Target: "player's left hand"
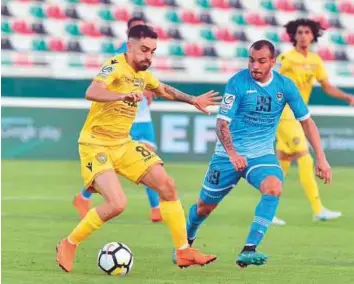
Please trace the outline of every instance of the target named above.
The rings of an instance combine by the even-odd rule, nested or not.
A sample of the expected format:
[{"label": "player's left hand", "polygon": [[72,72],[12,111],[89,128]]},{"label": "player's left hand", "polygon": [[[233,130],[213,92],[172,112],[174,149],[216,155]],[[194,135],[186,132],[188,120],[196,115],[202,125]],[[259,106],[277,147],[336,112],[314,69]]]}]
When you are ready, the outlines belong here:
[{"label": "player's left hand", "polygon": [[207,109],[206,107],[209,106],[215,105],[219,105],[221,101],[222,97],[217,95],[220,93],[213,90],[210,91],[208,91],[208,92],[196,97],[193,100],[193,104],[196,108],[205,113],[209,115],[210,115],[210,113]]},{"label": "player's left hand", "polygon": [[324,158],[316,161],[316,165],[315,169],[316,175],[317,176],[321,179],[324,179],[325,183],[326,184],[330,184],[332,179],[332,173],[331,168],[326,158]]}]

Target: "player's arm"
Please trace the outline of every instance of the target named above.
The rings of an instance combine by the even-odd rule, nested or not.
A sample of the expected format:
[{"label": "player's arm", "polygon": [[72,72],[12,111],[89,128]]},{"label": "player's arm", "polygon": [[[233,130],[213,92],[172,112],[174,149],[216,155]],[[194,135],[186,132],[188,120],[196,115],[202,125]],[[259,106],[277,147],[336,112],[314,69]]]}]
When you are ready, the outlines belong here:
[{"label": "player's arm", "polygon": [[296,86],[289,79],[288,88],[286,95],[286,100],[293,112],[296,118],[301,124],[305,134],[309,142],[314,150],[316,157],[316,174],[320,179],[325,179],[325,183],[330,183],[332,178],[331,169],[327,161],[321,142],[320,134],[316,125],[310,116],[310,113],[307,106],[303,100]]},{"label": "player's arm", "polygon": [[110,91],[106,88],[108,87],[107,83],[100,81],[95,81],[94,79],[86,91],[86,96],[85,98],[90,101],[100,102],[104,102],[125,101],[123,100],[132,101],[140,101],[143,95],[136,93],[124,94]]},{"label": "player's arm", "polygon": [[225,150],[228,155],[230,160],[234,167],[238,171],[242,171],[247,165],[247,161],[244,156],[239,155],[234,147],[232,140],[232,135],[229,128],[232,120],[238,109],[241,98],[237,93],[231,79],[227,85],[225,89],[225,93],[222,100],[217,117],[216,132],[218,138]]},{"label": "player's arm", "polygon": [[201,95],[197,96],[192,96],[185,93],[164,83],[160,83],[156,88],[152,90],[156,95],[164,98],[168,100],[176,101],[185,102],[194,106],[201,111],[205,113],[210,114],[210,112],[205,108],[208,106],[219,105],[222,96],[217,96],[219,93],[212,90]]},{"label": "player's arm", "polygon": [[323,89],[326,93],[332,97],[342,100],[346,102],[350,105],[354,105],[354,96],[346,93],[341,90],[335,86],[331,84],[328,80],[321,80],[320,83]]}]

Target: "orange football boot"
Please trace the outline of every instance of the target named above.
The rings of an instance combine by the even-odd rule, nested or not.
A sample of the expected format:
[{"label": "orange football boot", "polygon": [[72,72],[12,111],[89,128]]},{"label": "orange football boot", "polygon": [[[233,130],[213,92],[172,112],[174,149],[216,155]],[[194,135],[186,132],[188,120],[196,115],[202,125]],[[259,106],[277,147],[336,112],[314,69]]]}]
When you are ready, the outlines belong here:
[{"label": "orange football boot", "polygon": [[154,207],[156,208],[151,208],[150,218],[152,222],[160,222],[162,221],[162,217],[160,212],[160,208],[158,207]]},{"label": "orange football boot", "polygon": [[73,268],[73,264],[75,256],[77,245],[71,244],[67,239],[63,239],[57,246],[56,249],[57,253],[56,260],[59,266],[66,272],[70,272]]},{"label": "orange football boot", "polygon": [[216,260],[217,257],[213,255],[208,255],[204,254],[193,248],[189,247],[181,250],[177,250],[176,255],[176,264],[181,268],[190,267],[188,266],[197,265],[204,266]]}]

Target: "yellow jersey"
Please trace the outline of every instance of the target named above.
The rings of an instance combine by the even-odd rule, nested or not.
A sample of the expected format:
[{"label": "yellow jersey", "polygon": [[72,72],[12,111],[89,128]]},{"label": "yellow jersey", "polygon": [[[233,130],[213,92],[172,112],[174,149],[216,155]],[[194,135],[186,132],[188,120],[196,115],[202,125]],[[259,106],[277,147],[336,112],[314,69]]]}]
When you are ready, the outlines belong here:
[{"label": "yellow jersey", "polygon": [[[131,139],[129,133],[137,111],[138,103],[125,101],[115,101],[113,102],[93,102],[90,109],[84,125],[81,131],[79,139],[79,143],[84,144],[90,144],[108,146],[112,146],[125,143]],[[141,93],[146,89],[150,90],[155,89],[159,86],[160,82],[148,71],[142,71],[136,72],[127,62],[124,54],[119,54],[106,61],[98,74],[94,79],[96,81],[107,83],[107,90],[118,93],[127,94],[134,92]]]},{"label": "yellow jersey", "polygon": [[[306,57],[302,54],[298,52],[294,49],[279,55],[278,59],[277,59],[280,64],[279,72],[283,75],[289,78],[294,81],[300,92],[300,93],[306,104],[308,104],[313,87],[315,79],[319,82],[327,79],[328,77],[327,71],[322,60],[318,54],[311,52],[309,52]],[[281,119],[295,119],[293,113],[287,104],[282,113]]]}]

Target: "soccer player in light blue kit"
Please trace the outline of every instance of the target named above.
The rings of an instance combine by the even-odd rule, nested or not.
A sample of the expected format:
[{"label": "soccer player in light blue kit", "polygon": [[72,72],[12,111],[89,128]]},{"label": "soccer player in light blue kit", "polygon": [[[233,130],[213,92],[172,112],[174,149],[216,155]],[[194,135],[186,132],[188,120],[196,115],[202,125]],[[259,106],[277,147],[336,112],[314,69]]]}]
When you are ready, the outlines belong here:
[{"label": "soccer player in light blue kit", "polygon": [[255,210],[255,216],[250,228],[244,247],[238,256],[236,262],[241,268],[250,265],[263,265],[267,260],[267,255],[256,251],[275,215],[282,189],[283,174],[274,151],[274,142],[278,122],[284,106],[288,103],[297,118],[301,123],[305,133],[315,152],[317,160],[316,167],[316,175],[327,183],[331,182],[331,169],[326,159],[320,140],[318,130],[314,122],[310,117],[309,111],[293,82],[286,77],[272,70],[276,60],[274,46],[268,40],[254,42],[249,51],[249,64],[248,69],[239,72],[229,80],[217,117],[217,131],[218,141],[202,186],[198,202],[191,206],[187,222],[188,239],[191,246],[195,239],[198,228],[207,217],[239,181],[241,177],[261,192],[261,198]]},{"label": "soccer player in light blue kit", "polygon": [[[132,139],[145,144],[147,148],[155,152],[157,148],[156,146],[154,130],[149,107],[149,102],[148,98],[151,99],[153,95],[152,93],[146,91],[141,102],[139,104],[137,114],[130,132]],[[85,187],[80,193],[75,196],[73,203],[82,218],[84,217],[91,206],[90,201],[92,193],[88,192]],[[151,209],[150,217],[151,221],[156,222],[162,221],[159,206],[159,196],[157,192],[147,187],[145,189],[147,194]],[[127,24],[128,30],[133,27],[139,25],[146,25],[144,19],[137,17],[132,17]],[[127,44],[125,41],[116,51],[117,54],[127,52]]]}]

